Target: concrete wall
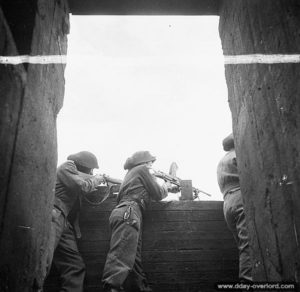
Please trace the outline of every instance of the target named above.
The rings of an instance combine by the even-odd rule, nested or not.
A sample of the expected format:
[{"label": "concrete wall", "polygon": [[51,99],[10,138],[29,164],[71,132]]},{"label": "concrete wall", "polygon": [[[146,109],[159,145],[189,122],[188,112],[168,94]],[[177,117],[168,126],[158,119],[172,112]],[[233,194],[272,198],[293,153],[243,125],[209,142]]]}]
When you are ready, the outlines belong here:
[{"label": "concrete wall", "polygon": [[79,0],[69,0],[71,13],[77,15],[218,15],[219,11],[219,7],[223,0],[184,0],[186,1],[178,0],[142,0],[138,1],[132,0],[124,0],[120,1],[110,0],[104,0],[100,1],[96,0],[87,0],[83,1]]},{"label": "concrete wall", "polygon": [[[35,291],[41,286],[45,272],[50,222],[50,213],[53,202],[56,164],[57,160],[56,129],[56,116],[62,105],[64,90],[64,65],[60,64],[39,65],[33,64],[7,65],[0,64],[0,93],[1,97],[0,116],[1,125],[0,132],[0,156],[1,160],[0,195],[0,291]],[[68,9],[65,1],[52,1],[40,0],[38,1],[25,1],[26,5],[21,1],[2,1],[0,8],[0,56],[66,54],[66,35],[68,31]],[[19,21],[30,20],[21,25]]]},{"label": "concrete wall", "polygon": [[[237,159],[241,177],[241,187],[244,198],[251,236],[251,243],[253,250],[254,279],[264,281],[299,281],[300,262],[299,251],[300,217],[300,157],[300,63],[294,63],[276,64],[248,64],[226,65],[226,77],[228,89],[229,102],[232,114],[234,135],[236,139]],[[220,33],[224,55],[263,54],[300,54],[300,8],[299,1],[289,0],[285,1],[273,0],[241,0],[233,1],[224,1],[224,5],[220,13]]]},{"label": "concrete wall", "polygon": [[[251,235],[251,243],[253,250],[254,280],[298,280],[300,275],[299,237],[300,231],[300,178],[299,142],[300,112],[300,72],[299,63],[279,64],[226,65],[226,76],[241,178],[241,183]],[[45,260],[56,167],[56,116],[62,104],[64,88],[64,65],[0,65],[0,139],[1,174],[0,178],[0,291],[35,291],[40,286],[45,267]],[[300,54],[300,8],[298,0],[224,0],[220,15],[220,34],[225,55],[254,54]],[[21,1],[2,0],[0,8],[0,55],[30,54],[35,55],[65,54],[68,29],[68,10],[66,0],[43,0]],[[153,277],[154,286],[160,281],[158,277]],[[202,236],[192,234],[199,243]],[[149,263],[150,280],[152,271]],[[177,246],[181,241],[171,243]]]}]

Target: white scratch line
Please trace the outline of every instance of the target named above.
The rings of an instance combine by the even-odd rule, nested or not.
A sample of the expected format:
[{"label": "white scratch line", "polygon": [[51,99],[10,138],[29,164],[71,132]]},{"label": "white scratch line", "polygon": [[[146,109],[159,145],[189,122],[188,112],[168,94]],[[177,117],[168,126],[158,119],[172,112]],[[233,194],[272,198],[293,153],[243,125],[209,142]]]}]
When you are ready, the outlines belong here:
[{"label": "white scratch line", "polygon": [[224,61],[225,65],[240,64],[269,64],[290,63],[300,63],[300,54],[254,54],[250,55],[225,55],[224,57]]},{"label": "white scratch line", "polygon": [[[300,54],[289,54],[291,55],[283,54],[254,54],[250,55],[224,55],[224,61],[225,65],[242,64],[268,64],[291,63],[300,63]],[[24,63],[37,64],[67,64],[67,55],[49,55],[45,56],[39,55],[35,56],[23,55],[18,56],[0,56],[0,64],[8,64],[15,65]]]},{"label": "white scratch line", "polygon": [[33,56],[25,55],[22,55],[18,56],[0,56],[0,64],[5,64],[16,65],[24,63],[37,64],[66,64],[67,62],[67,56],[65,55],[44,55],[46,56],[40,55]]}]

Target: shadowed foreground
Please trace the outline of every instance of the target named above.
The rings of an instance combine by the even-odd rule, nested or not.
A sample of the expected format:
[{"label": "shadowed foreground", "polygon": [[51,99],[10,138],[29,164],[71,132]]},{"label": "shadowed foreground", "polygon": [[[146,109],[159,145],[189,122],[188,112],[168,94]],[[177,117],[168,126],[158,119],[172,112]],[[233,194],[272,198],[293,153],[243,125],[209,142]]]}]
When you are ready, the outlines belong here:
[{"label": "shadowed foreground", "polygon": [[[153,290],[158,292],[177,291],[188,292],[195,291],[214,291],[214,283],[222,281],[233,281],[238,279],[238,255],[234,240],[225,223],[222,210],[223,202],[217,201],[173,201],[153,203],[145,215],[145,222],[143,238],[143,253],[144,269]],[[80,219],[82,235],[79,246],[87,268],[85,291],[102,291],[101,282],[101,277],[104,264],[109,245],[110,234],[108,220],[111,211],[114,205],[114,201],[108,201],[99,206],[92,206],[84,202]],[[54,268],[47,282],[46,292],[56,291],[56,287],[59,280]]]}]

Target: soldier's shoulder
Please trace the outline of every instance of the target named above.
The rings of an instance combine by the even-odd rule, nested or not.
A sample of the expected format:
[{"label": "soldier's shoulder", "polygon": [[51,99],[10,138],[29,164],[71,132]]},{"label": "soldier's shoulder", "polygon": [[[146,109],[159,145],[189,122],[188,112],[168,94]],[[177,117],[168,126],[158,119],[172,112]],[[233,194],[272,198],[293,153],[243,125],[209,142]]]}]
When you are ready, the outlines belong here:
[{"label": "soldier's shoulder", "polygon": [[68,160],[64,162],[58,166],[57,171],[58,172],[66,170],[77,170],[76,166],[74,162],[70,160]]},{"label": "soldier's shoulder", "polygon": [[149,172],[149,168],[144,164],[140,164],[142,165],[139,165],[133,168],[132,170],[136,171],[137,172]]}]

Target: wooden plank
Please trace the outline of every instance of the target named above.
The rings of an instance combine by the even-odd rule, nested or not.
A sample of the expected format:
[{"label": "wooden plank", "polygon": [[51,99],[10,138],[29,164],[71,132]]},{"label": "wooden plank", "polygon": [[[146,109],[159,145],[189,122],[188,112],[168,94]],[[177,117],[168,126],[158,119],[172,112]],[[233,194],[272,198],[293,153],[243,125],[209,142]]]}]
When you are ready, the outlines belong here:
[{"label": "wooden plank", "polygon": [[[145,224],[151,224],[151,222],[180,222],[184,221],[188,222],[199,221],[223,221],[224,219],[223,213],[212,210],[198,210],[200,211],[195,210],[177,211],[178,210],[172,211],[167,211],[163,212],[154,210],[149,211],[145,213]],[[101,224],[107,224],[110,213],[104,213],[99,208],[96,212],[96,210],[92,213],[85,212],[81,212],[80,220],[83,225],[88,224],[92,224],[92,222],[98,222]]]},{"label": "wooden plank", "polygon": [[[176,231],[185,230],[186,232],[190,231],[205,232],[215,233],[222,232],[231,234],[229,230],[227,230],[227,226],[225,221],[197,221],[181,222],[176,221],[166,222],[155,221],[150,223],[146,221],[145,228],[145,232],[152,233],[152,232],[171,231]],[[83,233],[88,232],[98,231],[103,233],[103,236],[108,237],[110,231],[107,220],[107,224],[101,224],[101,228],[99,228],[99,222],[89,221],[84,223],[84,228]]]},{"label": "wooden plank", "polygon": [[175,231],[158,231],[154,234],[153,232],[144,232],[143,236],[144,240],[151,241],[155,240],[155,238],[159,238],[161,240],[167,240],[177,241],[178,239],[183,240],[203,240],[228,239],[232,240],[233,236],[228,232],[209,232],[193,231],[177,230]]},{"label": "wooden plank", "polygon": [[[199,263],[194,261],[190,262],[186,261],[182,262],[173,261],[172,263],[168,262],[167,263],[163,262],[150,263],[146,261],[143,265],[144,269],[146,273],[152,273],[164,271],[166,273],[173,273],[196,272],[208,272],[229,270],[228,266],[229,267],[233,267],[238,263],[234,260],[220,261],[219,260],[213,261],[209,260],[205,261],[201,260]],[[98,272],[103,270],[104,264],[103,262],[86,262],[86,266],[90,276],[95,276],[100,273]],[[235,271],[235,268],[232,269]]]},{"label": "wooden plank", "polygon": [[[154,229],[144,230],[143,237],[146,240],[153,240],[156,238],[164,239],[167,238],[171,240],[176,240],[179,236],[181,240],[182,239],[219,239],[217,238],[231,239],[233,238],[232,234],[228,230],[224,230],[220,229],[216,231],[205,230],[201,230],[201,226],[197,231],[196,227],[194,230],[186,230],[180,229],[166,230]],[[110,230],[107,226],[103,228],[82,229],[82,240],[97,241],[105,241],[109,240],[110,236]]]},{"label": "wooden plank", "polygon": [[[192,284],[204,284],[213,286],[215,282],[220,281],[227,281],[231,279],[237,280],[235,276],[236,272],[233,268],[232,270],[204,271],[194,271],[188,270],[184,271],[168,272],[161,271],[157,272],[146,272],[150,284],[154,285],[159,283],[159,285],[170,283],[178,283],[185,284],[187,287]],[[101,286],[101,275],[98,270],[98,273],[93,273],[95,274],[88,273],[86,277],[86,286]]]},{"label": "wooden plank", "polygon": [[[235,248],[236,246],[232,238],[228,239],[200,239],[202,240],[195,239],[189,240],[191,239],[180,239],[176,240],[166,239],[157,239],[152,240],[143,242],[143,250],[148,251],[159,250],[163,251],[164,250],[186,250],[190,249],[195,250],[212,249]],[[89,240],[85,240],[80,243],[81,248],[85,250],[89,250],[93,251],[101,249],[108,250],[109,246],[109,240],[96,240],[93,238]]]},{"label": "wooden plank", "polygon": [[153,250],[177,250],[200,249],[213,249],[230,248],[234,248],[235,244],[232,239],[203,239],[199,240],[193,239],[191,240],[187,239],[179,240],[175,241],[167,239],[166,240],[160,239],[155,239],[157,240],[149,241],[145,241],[143,244],[143,249],[148,251]]},{"label": "wooden plank", "polygon": [[[222,202],[182,202],[159,202],[151,205],[145,216],[143,235],[143,250],[142,254],[145,271],[149,276],[149,281],[161,292],[169,291],[170,286],[165,284],[171,284],[174,289],[181,289],[185,292],[201,286],[205,291],[209,291],[215,281],[223,278],[234,280],[238,273],[238,252],[234,240],[225,223],[223,215]],[[115,205],[112,201],[95,208],[85,205],[81,217],[82,238],[78,244],[87,267],[86,291],[92,291],[97,288],[101,292],[101,276],[109,247],[110,233],[108,220],[111,208]]]},{"label": "wooden plank", "polygon": [[[181,291],[188,292],[190,291],[197,292],[201,291],[206,292],[215,291],[214,286],[216,282],[237,280],[234,275],[234,271],[230,271],[225,273],[211,273],[212,276],[216,275],[220,277],[218,281],[215,282],[204,278],[201,273],[191,274],[192,277],[199,280],[186,282],[186,281],[179,280],[177,275],[172,273],[158,274],[161,276],[157,277],[157,273],[146,274],[150,280],[149,282],[153,290],[154,291],[160,291],[168,292]],[[89,275],[86,279],[85,291],[92,291],[99,292],[103,291],[100,274],[99,273],[94,275],[90,279]],[[58,275],[52,275],[51,282],[47,286],[47,292],[56,292],[57,290],[56,284],[59,280]],[[165,282],[161,281],[161,278],[169,280]]]},{"label": "wooden plank", "polygon": [[[203,210],[217,210],[219,211],[223,209],[223,201],[161,201],[159,202],[151,202],[151,203],[148,209],[152,211],[173,211],[177,210],[181,211],[188,210],[186,211],[198,210],[196,211]],[[116,203],[116,199],[114,197],[108,199],[99,206],[92,206],[88,204],[84,199],[83,201],[82,212],[83,219],[85,216],[85,214],[89,213],[98,214],[104,212],[109,212],[115,207]]]},{"label": "wooden plank", "polygon": [[153,210],[182,210],[180,211],[187,210],[189,211],[194,210],[198,210],[196,211],[203,210],[222,210],[223,206],[223,201],[168,201],[162,201],[160,202],[152,202],[151,205],[150,209]]},{"label": "wooden plank", "polygon": [[79,0],[70,0],[70,5],[71,13],[75,15],[125,15],[197,15],[218,15],[219,5],[221,4],[221,0],[185,0],[187,1],[179,0],[142,0],[138,1],[130,0],[104,0],[100,1],[94,0],[85,0],[84,3]]},{"label": "wooden plank", "polygon": [[[254,273],[254,280],[261,281],[297,281],[300,277],[300,260],[299,245],[300,223],[300,162],[299,158],[300,154],[300,65],[293,63],[271,64],[254,64],[245,65],[226,65],[225,71],[228,88],[229,103],[232,114],[238,166],[239,166],[241,186],[249,228],[253,253]],[[220,33],[224,55],[257,54],[274,54],[281,59],[281,54],[300,54],[299,20],[300,16],[299,1],[295,0],[288,1],[272,0],[256,1],[225,1],[220,18]]]},{"label": "wooden plank", "polygon": [[[177,229],[179,230],[167,231],[155,230],[147,231],[143,233],[143,239],[148,241],[152,241],[156,238],[160,238],[158,239],[163,240],[169,239],[167,240],[175,241],[179,238],[183,240],[191,239],[189,240],[216,239],[232,239],[233,237],[231,233],[227,231],[223,232],[218,232],[196,231],[183,230]],[[110,232],[106,229],[102,230],[98,229],[91,229],[87,230],[85,229],[82,233],[82,240],[88,239],[92,239],[96,241],[101,240],[109,240]]]},{"label": "wooden plank", "polygon": [[200,231],[198,232],[205,231],[214,232],[214,231],[218,232],[222,230],[223,231],[227,233],[227,226],[225,222],[225,220],[220,221],[218,220],[214,220],[212,221],[188,221],[190,222],[180,221],[171,221],[163,222],[163,224],[159,221],[153,221],[150,223],[146,222],[147,229],[149,232],[158,231],[174,231],[178,230],[195,231]]},{"label": "wooden plank", "polygon": [[[171,263],[175,261],[178,262],[194,262],[198,263],[204,261],[217,261],[221,262],[226,261],[237,261],[238,257],[238,251],[234,248],[227,249],[223,248],[224,249],[204,250],[175,250],[153,251],[143,251],[142,256],[144,262],[155,263]],[[99,249],[94,251],[90,250],[82,250],[82,254],[88,266],[91,263],[98,263],[103,265],[107,255],[107,253]]]},{"label": "wooden plank", "polygon": [[195,261],[195,262],[208,261],[210,260],[213,261],[221,260],[219,261],[228,260],[237,260],[237,249],[231,249],[221,248],[223,249],[205,250],[201,250],[197,249],[195,250],[191,249],[187,250],[179,250],[149,251],[143,251],[143,259],[147,262],[172,262],[176,260],[177,262],[182,261],[182,262],[186,261],[190,262]]},{"label": "wooden plank", "polygon": [[201,272],[193,271],[187,271],[179,273],[165,273],[161,271],[158,274],[157,272],[153,273],[147,273],[149,279],[155,279],[155,282],[164,283],[173,283],[171,282],[180,283],[214,283],[215,279],[219,279],[221,281],[231,278],[231,279],[236,278],[232,275],[234,275],[235,271],[231,270],[228,270],[224,271],[199,271]]},{"label": "wooden plank", "polygon": [[219,221],[224,220],[224,218],[223,213],[217,212],[213,210],[202,210],[200,211],[193,210],[189,211],[172,211],[168,212],[152,211],[153,212],[147,214],[148,216],[149,217],[145,217],[145,225],[147,221],[149,225],[150,223],[151,222],[158,222],[162,221],[163,222],[167,221],[178,222],[184,221],[188,222],[193,221]]}]

